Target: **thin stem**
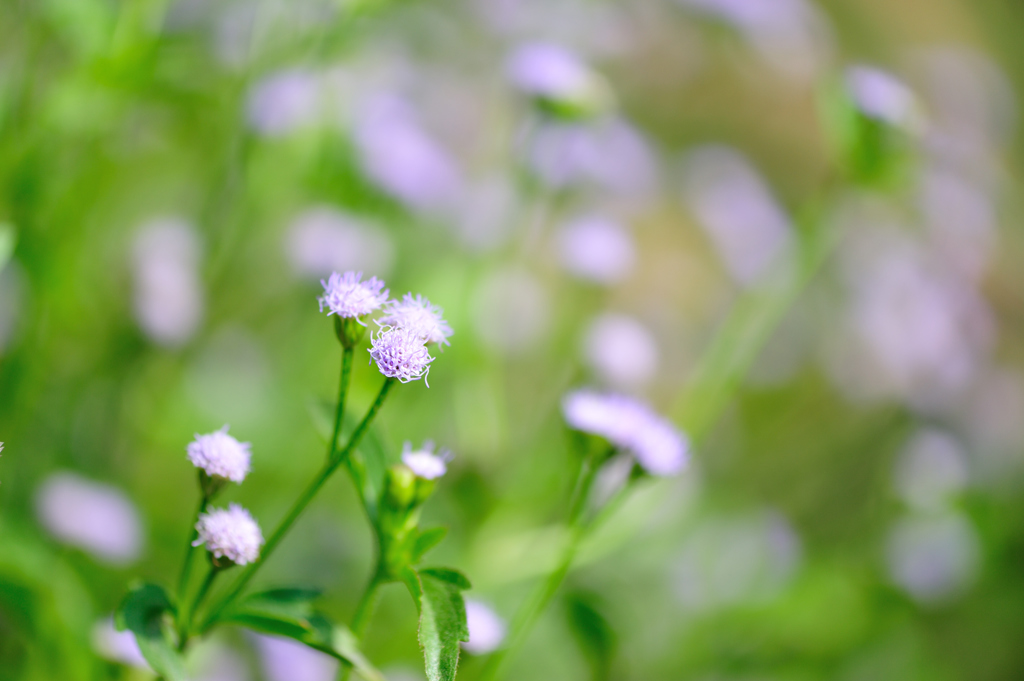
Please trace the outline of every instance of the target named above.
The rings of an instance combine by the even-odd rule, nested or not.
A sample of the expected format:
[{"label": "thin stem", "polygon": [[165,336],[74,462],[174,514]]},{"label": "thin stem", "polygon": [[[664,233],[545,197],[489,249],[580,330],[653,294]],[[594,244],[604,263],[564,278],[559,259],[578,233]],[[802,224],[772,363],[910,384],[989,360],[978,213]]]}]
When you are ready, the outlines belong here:
[{"label": "thin stem", "polygon": [[[187,624],[189,620],[190,611],[186,607],[186,591],[191,573],[191,568],[196,547],[194,543],[198,536],[198,531],[193,523],[184,560],[179,578],[177,592],[178,609],[177,623],[179,634],[179,639],[183,640],[187,639]],[[201,497],[196,514],[196,518],[206,510],[209,503],[209,498],[205,493],[201,493]]]},{"label": "thin stem", "polygon": [[[366,586],[354,613],[350,628],[357,641],[362,638],[370,621],[377,602],[380,588],[384,582],[379,564]],[[350,675],[352,667],[347,661],[342,661],[339,670],[338,681],[347,681]]]},{"label": "thin stem", "polygon": [[210,569],[199,590],[192,604],[192,606],[184,617],[185,623],[179,641],[179,651],[184,651],[188,642],[191,629],[191,623],[192,615],[197,612],[199,608],[209,591],[216,577],[222,570],[212,564]]},{"label": "thin stem", "polygon": [[512,621],[507,645],[495,652],[488,660],[481,674],[481,679],[485,681],[494,681],[500,677],[505,660],[516,653],[537,620],[555,594],[567,575],[581,543],[590,526],[581,522],[590,490],[598,469],[592,456],[588,456],[583,461],[574,489],[573,497],[570,507],[568,526],[570,534],[568,542],[557,566],[517,612]]},{"label": "thin stem", "polygon": [[339,393],[336,408],[335,420],[331,439],[328,445],[327,458],[329,461],[333,456],[337,447],[337,441],[340,434],[343,421],[345,402],[350,381],[353,358],[353,348],[343,348],[341,368],[341,373],[339,381]]},{"label": "thin stem", "polygon": [[249,565],[235,582],[227,593],[214,606],[205,621],[202,630],[206,629],[229,604],[237,597],[259,569],[267,560],[322,486],[341,464],[347,460],[353,450],[357,447],[383,403],[395,380],[387,377],[377,397],[342,451],[329,459],[300,496],[264,546],[259,560]]}]

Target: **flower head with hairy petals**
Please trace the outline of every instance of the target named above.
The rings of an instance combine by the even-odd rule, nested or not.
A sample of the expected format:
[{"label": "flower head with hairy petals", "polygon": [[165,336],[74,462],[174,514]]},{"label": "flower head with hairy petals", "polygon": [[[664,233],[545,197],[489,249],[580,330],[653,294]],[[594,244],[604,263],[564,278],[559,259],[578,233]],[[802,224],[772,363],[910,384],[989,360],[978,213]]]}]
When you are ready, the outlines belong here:
[{"label": "flower head with hairy petals", "polygon": [[439,345],[450,345],[447,339],[454,333],[451,327],[442,317],[443,309],[436,305],[431,304],[429,300],[418,294],[414,297],[412,293],[407,293],[400,301],[396,300],[389,301],[384,308],[384,315],[376,322],[382,327],[390,327],[400,329],[407,329],[413,331],[427,343],[435,343]]},{"label": "flower head with hairy petals", "polygon": [[211,477],[218,477],[238,483],[242,482],[250,470],[250,462],[251,458],[250,443],[241,443],[228,434],[229,425],[225,425],[220,430],[204,435],[195,434],[195,441],[188,444],[187,452],[190,462]]},{"label": "flower head with hairy petals", "polygon": [[259,557],[264,540],[259,526],[248,511],[239,505],[233,503],[226,509],[214,509],[206,513],[200,514],[196,527],[199,537],[193,542],[193,546],[205,545],[216,559],[226,558],[236,565],[244,565],[255,562]]},{"label": "flower head with hairy petals", "polygon": [[411,443],[406,441],[403,448],[402,459],[403,464],[413,471],[418,477],[429,480],[434,480],[444,475],[447,470],[446,463],[452,459],[452,453],[444,449],[434,454],[435,444],[431,441],[425,441],[422,447],[413,451]]},{"label": "flower head with hairy petals", "polygon": [[395,378],[404,383],[421,378],[426,382],[430,362],[434,359],[429,353],[424,343],[424,339],[415,331],[408,329],[384,327],[371,337],[371,347],[369,351],[372,359],[376,362],[381,373],[390,378]]},{"label": "flower head with hairy petals", "polygon": [[571,428],[603,437],[617,447],[630,452],[648,473],[659,476],[674,475],[686,467],[688,456],[688,442],[685,436],[668,421],[653,411],[648,405],[627,396],[616,394],[603,394],[585,390],[579,390],[566,395],[562,403],[563,416]]},{"label": "flower head with hairy petals", "polygon": [[387,302],[389,294],[384,282],[373,276],[366,281],[361,281],[362,272],[347,271],[343,274],[333,272],[326,282],[321,280],[325,294],[318,299],[321,312],[327,306],[329,315],[336,314],[343,318],[359,318],[375,311]]}]

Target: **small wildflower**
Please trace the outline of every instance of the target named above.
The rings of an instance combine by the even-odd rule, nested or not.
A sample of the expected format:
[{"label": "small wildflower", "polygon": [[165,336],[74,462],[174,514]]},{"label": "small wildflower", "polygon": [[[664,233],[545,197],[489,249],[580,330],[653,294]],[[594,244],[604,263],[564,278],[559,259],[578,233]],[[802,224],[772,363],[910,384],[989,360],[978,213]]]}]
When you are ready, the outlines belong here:
[{"label": "small wildflower", "polygon": [[490,607],[479,601],[466,599],[465,606],[469,639],[461,645],[467,652],[478,655],[484,655],[497,649],[505,638],[506,630],[506,624]]},{"label": "small wildflower", "polygon": [[415,331],[399,328],[383,328],[375,336],[371,336],[371,346],[369,350],[371,357],[377,364],[382,374],[390,378],[395,378],[404,383],[421,378],[425,380],[429,370],[429,365],[433,360],[424,344],[424,340]]},{"label": "small wildflower", "polygon": [[565,421],[574,429],[603,437],[617,447],[630,452],[647,472],[653,475],[664,476],[678,473],[687,465],[688,443],[685,437],[667,420],[655,413],[645,404],[627,396],[612,394],[607,395],[588,391],[577,391],[565,396],[562,406]]},{"label": "small wildflower", "polygon": [[854,66],[847,69],[845,76],[846,85],[857,108],[866,116],[894,126],[913,131],[919,129],[923,124],[923,115],[916,96],[904,83],[885,71],[867,66]]},{"label": "small wildflower", "polygon": [[427,440],[419,450],[413,450],[410,442],[405,442],[401,461],[419,477],[429,480],[433,480],[442,476],[447,472],[446,464],[451,458],[451,453],[443,449],[438,454],[434,454],[434,443]]},{"label": "small wildflower", "polygon": [[414,297],[412,293],[407,293],[401,301],[395,300],[389,301],[384,308],[384,315],[376,322],[383,327],[390,327],[398,329],[408,329],[420,337],[427,343],[435,343],[439,345],[450,345],[447,339],[454,332],[442,316],[444,310],[419,294]]},{"label": "small wildflower", "polygon": [[358,318],[367,315],[380,308],[388,299],[388,290],[384,289],[385,283],[372,276],[368,281],[361,281],[362,272],[347,271],[343,274],[333,273],[326,282],[321,280],[324,290],[324,295],[318,299],[321,312],[326,306],[329,310],[328,315],[335,314],[343,318]]},{"label": "small wildflower", "polygon": [[192,464],[201,469],[209,476],[229,480],[238,483],[242,483],[250,469],[250,443],[241,443],[227,433],[229,426],[225,425],[222,429],[205,435],[196,434],[194,441],[188,444],[187,449],[188,457]]},{"label": "small wildflower", "polygon": [[254,562],[258,559],[264,540],[259,526],[248,511],[239,505],[233,503],[226,509],[214,509],[207,513],[201,514],[195,527],[200,537],[193,542],[194,547],[205,544],[208,551],[212,553],[215,559],[227,558],[234,565],[244,565]]}]

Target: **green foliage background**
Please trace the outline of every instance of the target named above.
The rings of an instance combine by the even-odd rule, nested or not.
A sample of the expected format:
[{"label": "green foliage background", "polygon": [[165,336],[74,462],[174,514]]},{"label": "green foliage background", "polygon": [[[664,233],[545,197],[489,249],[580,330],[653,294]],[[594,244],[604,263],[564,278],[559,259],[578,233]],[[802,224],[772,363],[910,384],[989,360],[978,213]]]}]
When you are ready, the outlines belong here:
[{"label": "green foliage background", "polygon": [[[844,399],[812,357],[783,384],[745,381],[746,370],[773,361],[759,351],[789,310],[801,310],[813,344],[830,322],[819,310],[836,293],[832,244],[823,245],[798,286],[742,292],[730,286],[703,233],[679,201],[678,158],[691,146],[710,141],[731,143],[749,156],[798,223],[807,244],[837,188],[838,162],[819,117],[818,88],[780,78],[725,27],[695,20],[671,2],[582,3],[616,10],[640,38],[632,50],[598,60],[627,114],[651,141],[664,170],[661,189],[631,217],[640,261],[631,279],[611,290],[579,283],[559,271],[546,230],[595,196],[546,197],[540,219],[532,216],[538,190],[516,165],[512,141],[527,111],[502,80],[502,60],[511,43],[483,29],[477,8],[465,2],[352,2],[329,5],[323,21],[299,21],[284,3],[254,2],[257,29],[241,64],[216,57],[216,28],[201,20],[172,26],[162,0],[0,0],[0,262],[0,293],[16,291],[19,312],[6,345],[0,345],[0,548],[0,680],[143,678],[145,673],[99,660],[90,643],[92,623],[113,611],[134,576],[171,585],[176,576],[195,503],[194,472],[183,452],[192,435],[230,423],[234,435],[253,444],[253,474],[229,494],[270,528],[322,462],[321,412],[334,393],[339,356],[330,321],[317,311],[318,284],[295,277],[282,246],[291,217],[311,204],[329,204],[384,226],[396,246],[395,264],[386,278],[392,292],[419,291],[443,307],[456,334],[423,382],[400,386],[378,419],[373,440],[395,461],[404,441],[436,440],[457,455],[426,511],[424,524],[450,527],[436,562],[463,569],[481,597],[507,618],[553,561],[576,467],[557,410],[565,391],[594,381],[579,351],[586,322],[607,308],[635,315],[655,328],[664,363],[645,396],[698,438],[691,470],[679,478],[644,484],[587,545],[565,589],[511,665],[509,678],[701,680],[907,679],[992,681],[1024,678],[1024,505],[1018,440],[1004,475],[972,483],[956,501],[980,540],[980,569],[966,592],[942,604],[920,605],[891,583],[885,564],[886,532],[904,512],[890,475],[897,455],[915,429],[931,420],[895,399],[865,403]],[[420,88],[452,88],[451,111],[468,106],[487,134],[462,161],[479,177],[497,168],[517,180],[516,228],[506,245],[483,253],[462,245],[446,219],[413,214],[364,177],[344,128],[318,124],[279,138],[260,138],[245,123],[246,97],[261,76],[283,67],[343,68],[369,55],[402,55],[426,74]],[[866,60],[900,72],[920,48],[957,44],[989,55],[1017,92],[1024,91],[1024,8],[1012,2],[830,0],[819,5],[833,25],[836,62]],[[690,611],[674,595],[674,564],[687,540],[767,511],[784,515],[801,541],[799,568],[780,589],[706,610]],[[140,225],[157,215],[184,216],[201,233],[205,316],[200,332],[181,349],[162,349],[143,336],[132,314],[131,242]],[[347,479],[337,476],[256,581],[263,585],[300,584],[325,589],[325,608],[340,620],[349,618],[370,569],[371,537]],[[42,479],[60,469],[122,487],[141,510],[147,543],[138,563],[114,568],[50,539],[37,521],[33,497]],[[1005,171],[998,248],[982,285],[1000,331],[993,353],[1002,366],[1021,369],[1023,262],[1018,135],[997,150]],[[551,322],[542,343],[510,357],[493,350],[474,332],[475,293],[490,274],[510,265],[529,270],[550,294]],[[383,670],[421,668],[414,607],[398,584],[387,589],[364,648]],[[350,404],[361,414],[380,387],[377,370],[357,362]],[[482,661],[466,654],[459,678],[476,679]],[[220,640],[256,660],[243,637],[229,633]],[[534,218],[545,236],[527,239]],[[886,188],[901,202],[909,190]]]}]

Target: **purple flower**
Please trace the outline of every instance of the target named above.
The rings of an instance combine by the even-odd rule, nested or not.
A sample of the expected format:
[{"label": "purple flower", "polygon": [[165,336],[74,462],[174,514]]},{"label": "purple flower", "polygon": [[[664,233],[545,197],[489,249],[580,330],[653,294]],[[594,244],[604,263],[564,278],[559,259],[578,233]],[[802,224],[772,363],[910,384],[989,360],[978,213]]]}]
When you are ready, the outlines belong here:
[{"label": "purple flower", "polygon": [[418,294],[414,298],[412,293],[408,293],[399,301],[393,300],[388,302],[384,310],[384,314],[377,322],[380,326],[409,330],[423,339],[425,343],[436,343],[440,345],[449,345],[447,338],[454,333],[449,325],[442,317],[443,309],[438,306],[431,304],[429,300]]},{"label": "purple flower", "polygon": [[249,443],[241,443],[228,434],[228,427],[226,424],[221,430],[203,435],[195,435],[195,440],[187,446],[188,459],[197,467],[203,469],[210,477],[219,477],[238,483],[243,481],[250,469],[251,452]]},{"label": "purple flower", "polygon": [[260,548],[265,543],[259,526],[248,511],[239,505],[233,503],[226,509],[214,509],[207,513],[201,514],[195,527],[200,537],[193,542],[193,546],[205,545],[215,558],[226,558],[238,565],[246,565],[259,559]]},{"label": "purple flower", "polygon": [[627,396],[616,394],[604,394],[582,390],[567,394],[562,403],[563,415],[568,425],[574,429],[603,437],[616,447],[630,452],[647,472],[653,475],[664,476],[676,474],[686,466],[688,457],[688,440],[670,422],[657,414],[645,404]]},{"label": "purple flower", "polygon": [[398,328],[383,328],[375,336],[371,336],[371,346],[369,350],[371,357],[377,364],[382,374],[390,378],[395,378],[404,383],[422,378],[426,381],[430,363],[434,358],[430,356],[422,337],[414,330]]},{"label": "purple flower", "polygon": [[433,442],[427,440],[419,450],[413,450],[410,442],[404,444],[402,459],[403,464],[413,471],[418,477],[430,480],[436,479],[444,475],[447,471],[447,463],[451,458],[451,453],[443,449],[435,455],[434,451],[435,447]]},{"label": "purple flower", "polygon": [[344,318],[360,318],[380,308],[388,299],[389,291],[384,288],[384,283],[373,276],[365,282],[361,281],[362,273],[349,271],[343,274],[333,273],[327,281],[321,281],[324,288],[324,295],[318,299],[321,312],[325,306],[329,309],[328,315],[336,314]]}]

